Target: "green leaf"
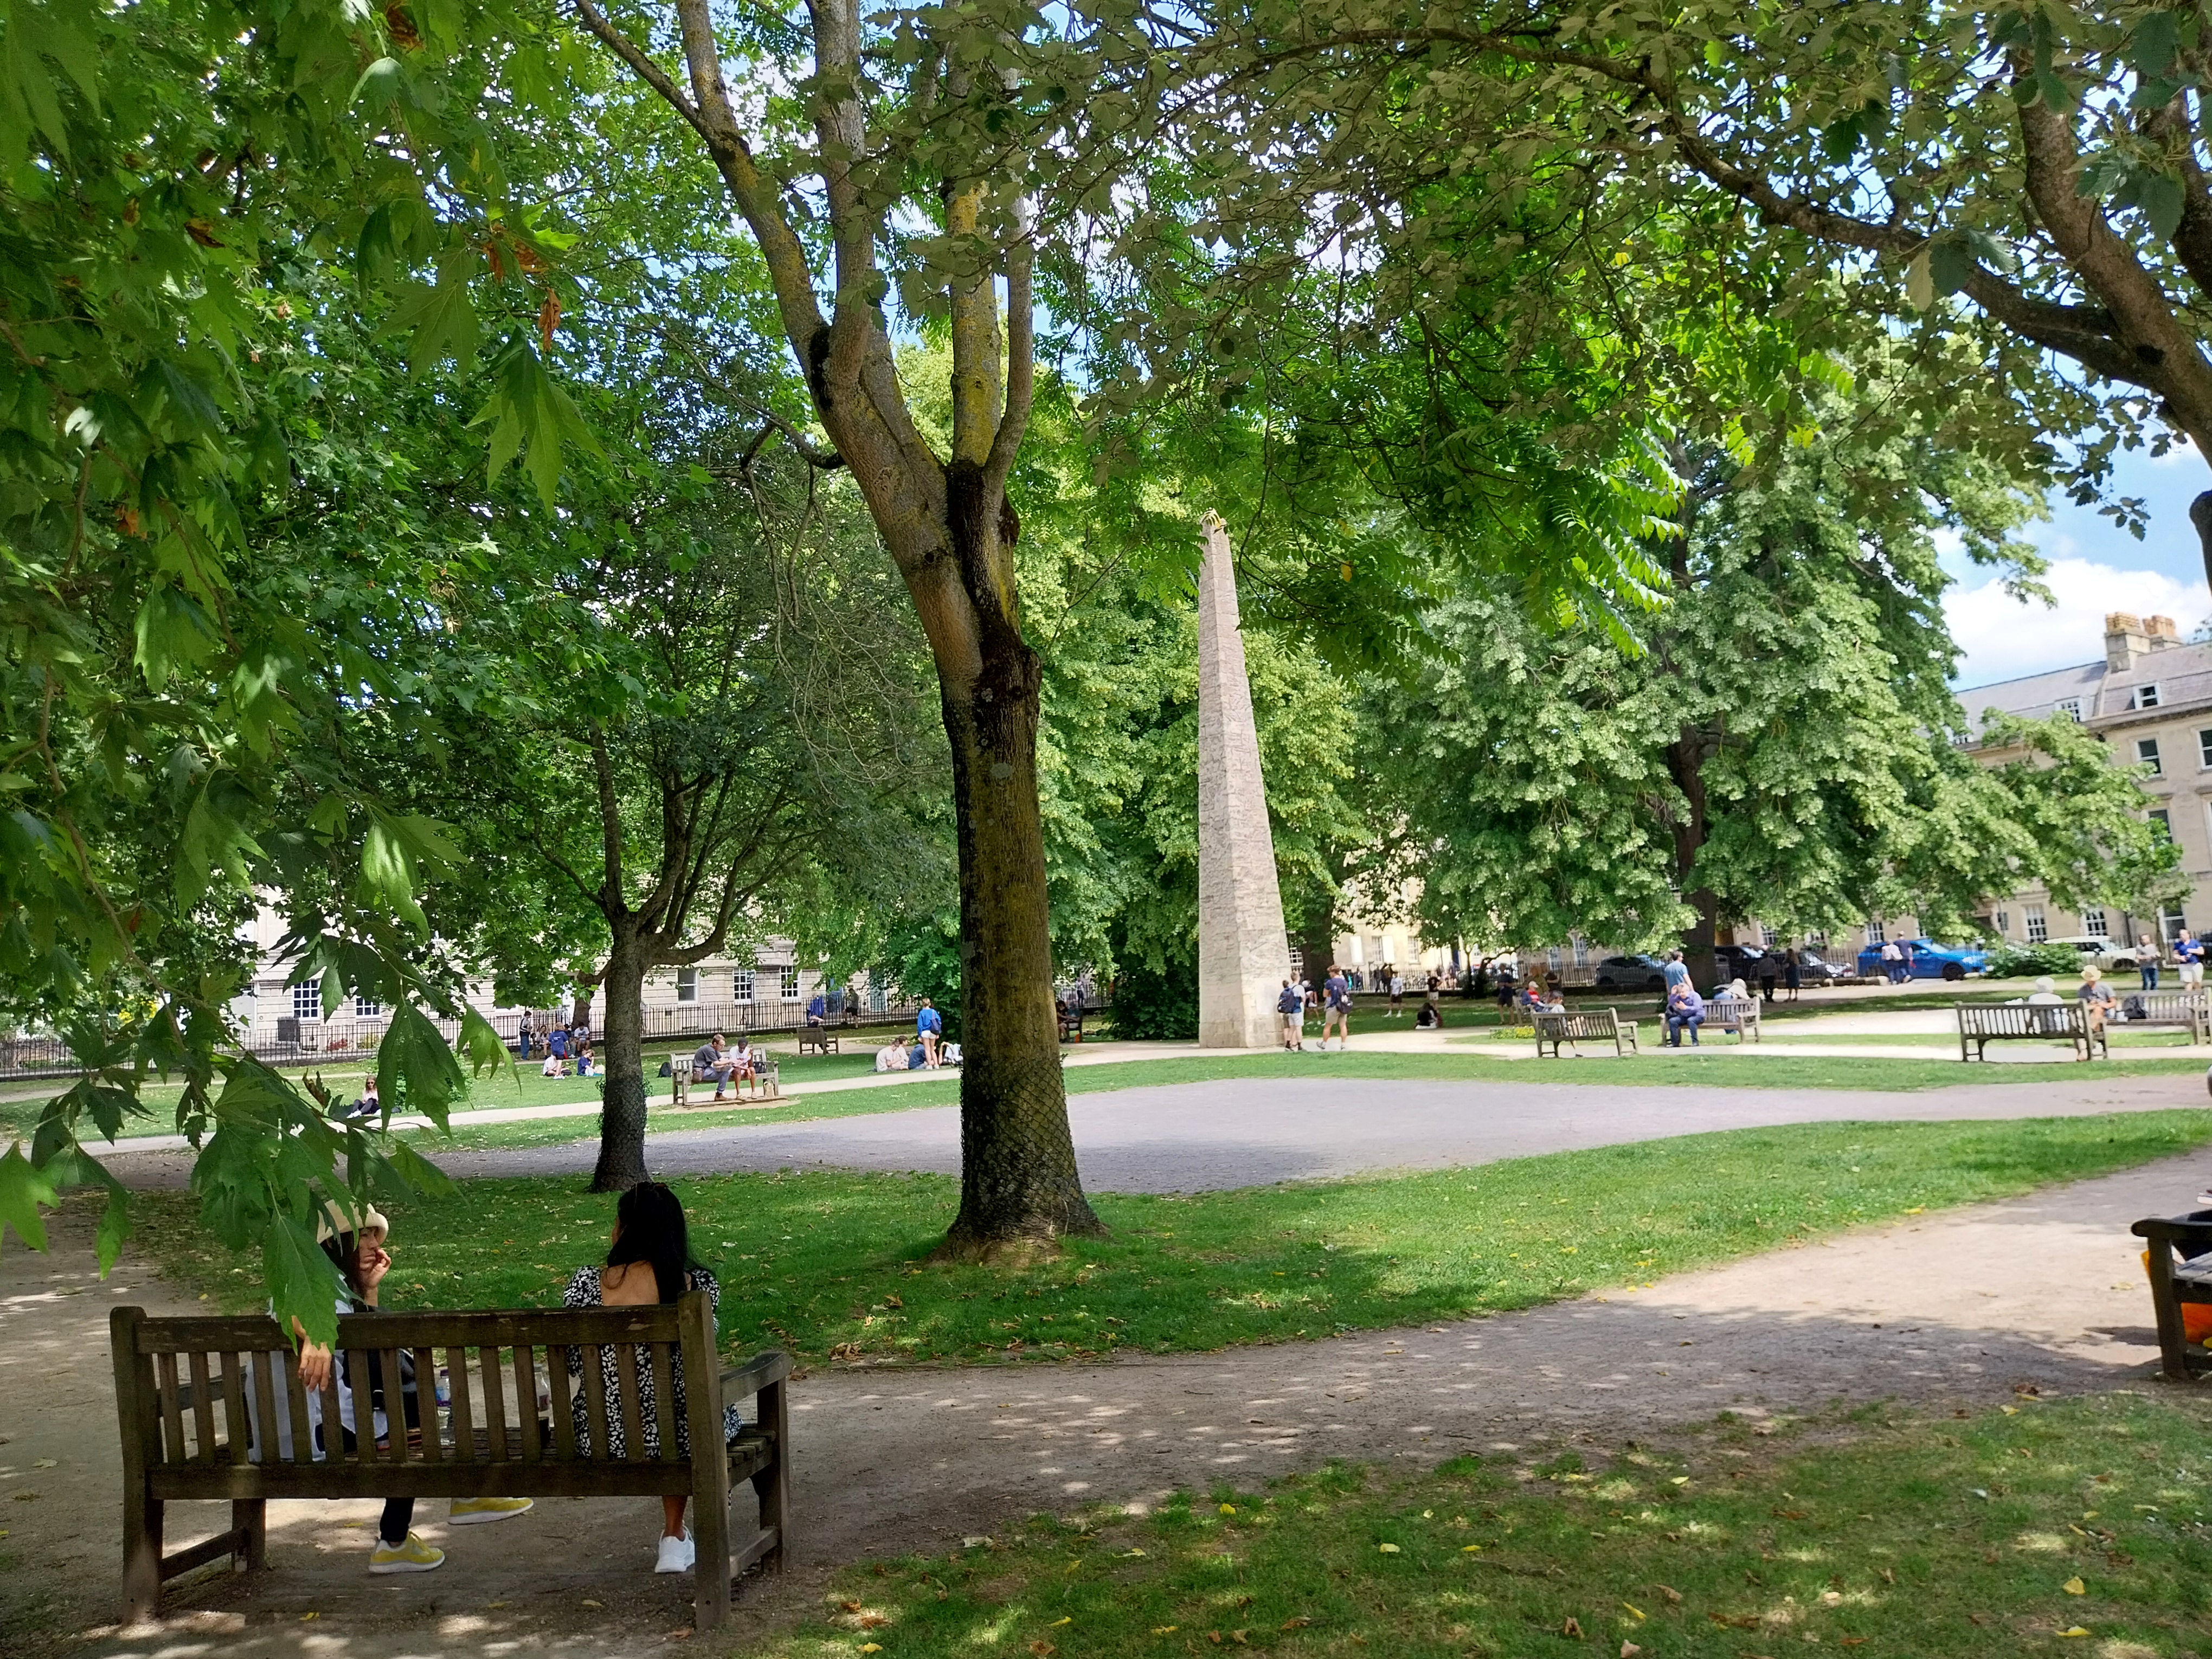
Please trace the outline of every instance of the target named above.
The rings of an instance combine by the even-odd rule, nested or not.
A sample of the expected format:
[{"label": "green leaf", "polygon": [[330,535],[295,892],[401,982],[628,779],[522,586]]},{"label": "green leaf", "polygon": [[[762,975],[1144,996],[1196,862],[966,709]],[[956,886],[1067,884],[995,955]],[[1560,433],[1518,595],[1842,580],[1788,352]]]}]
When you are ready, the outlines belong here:
[{"label": "green leaf", "polygon": [[1909,262],[1906,276],[1906,292],[1909,301],[1917,309],[1926,310],[1934,304],[1936,294],[1931,271],[1930,246],[1924,246]]},{"label": "green leaf", "polygon": [[389,103],[398,95],[403,68],[398,60],[388,56],[376,58],[362,70],[346,101],[349,107],[365,101],[374,104]]},{"label": "green leaf", "polygon": [[108,1200],[98,1224],[95,1241],[99,1270],[103,1279],[112,1270],[132,1230],[129,1191],[118,1181],[109,1187]]},{"label": "green leaf", "polygon": [[519,1081],[519,1072],[514,1057],[495,1028],[472,1005],[465,1005],[460,1024],[459,1045],[467,1058],[472,1076],[496,1071],[503,1063]]},{"label": "green leaf", "polygon": [[404,1139],[393,1139],[387,1158],[394,1170],[414,1193],[428,1197],[449,1196],[457,1189],[451,1177]]},{"label": "green leaf", "polygon": [[1943,296],[1957,293],[1966,287],[1972,270],[1972,259],[1963,240],[1948,235],[1931,243],[1929,249],[1930,280],[1936,293]]},{"label": "green leaf", "polygon": [[453,1054],[432,1022],[410,1002],[398,1002],[378,1051],[377,1079],[382,1099],[428,1116],[441,1131],[446,1127],[451,1103],[465,1085],[465,1079]]},{"label": "green leaf", "polygon": [[2134,173],[2136,202],[2154,234],[2163,240],[2170,240],[2179,227],[2184,207],[2184,189],[2179,179],[2161,172],[2142,167]]},{"label": "green leaf", "polygon": [[290,1214],[272,1215],[260,1241],[264,1279],[278,1322],[288,1329],[295,1319],[306,1329],[307,1340],[327,1346],[336,1341],[336,1305],[345,1287],[334,1265],[316,1242],[312,1224]]},{"label": "green leaf", "polygon": [[34,1168],[22,1152],[20,1143],[12,1144],[4,1156],[0,1156],[0,1244],[4,1244],[7,1231],[11,1229],[33,1249],[43,1252],[47,1247],[47,1237],[40,1207],[53,1207],[58,1198],[54,1186],[43,1171]]},{"label": "green leaf", "polygon": [[2138,20],[2130,38],[2128,58],[2139,76],[2147,79],[2162,79],[2172,66],[2179,43],[2179,17],[2173,11],[2152,11]]}]

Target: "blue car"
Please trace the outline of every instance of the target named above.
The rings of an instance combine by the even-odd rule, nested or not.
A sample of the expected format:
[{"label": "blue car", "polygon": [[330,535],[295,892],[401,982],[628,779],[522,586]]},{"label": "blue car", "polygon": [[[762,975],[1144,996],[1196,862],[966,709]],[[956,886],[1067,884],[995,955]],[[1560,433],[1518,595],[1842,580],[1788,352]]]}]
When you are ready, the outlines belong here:
[{"label": "blue car", "polygon": [[1902,969],[1904,977],[1960,981],[1970,974],[1979,975],[1986,970],[1989,953],[1974,948],[1944,946],[1926,939],[1894,940],[1905,959],[1897,965],[1884,963],[1881,945],[1871,945],[1860,951],[1857,960],[1859,974],[1865,978],[1882,978],[1893,965]]}]

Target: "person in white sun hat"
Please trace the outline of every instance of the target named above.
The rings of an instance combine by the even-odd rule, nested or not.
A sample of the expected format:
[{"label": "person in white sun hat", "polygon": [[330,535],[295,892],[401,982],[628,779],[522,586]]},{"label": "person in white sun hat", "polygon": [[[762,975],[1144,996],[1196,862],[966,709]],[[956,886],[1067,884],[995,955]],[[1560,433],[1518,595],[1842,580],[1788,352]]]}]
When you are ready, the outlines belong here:
[{"label": "person in white sun hat", "polygon": [[[349,1455],[356,1449],[360,1394],[369,1401],[370,1431],[381,1445],[392,1431],[388,1410],[394,1382],[400,1400],[400,1432],[420,1428],[417,1388],[410,1352],[400,1351],[398,1379],[386,1378],[380,1353],[367,1355],[367,1377],[352,1376],[347,1357],[321,1344],[305,1341],[305,1331],[295,1318],[293,1331],[301,1343],[298,1364],[317,1460],[332,1455],[323,1419],[325,1386],[334,1382],[337,1398],[339,1450]],[[333,1200],[319,1218],[318,1242],[344,1283],[336,1310],[342,1316],[374,1312],[380,1285],[391,1267],[389,1219],[366,1202],[350,1214]],[[445,1553],[410,1530],[415,1499],[403,1497],[386,1502],[368,1571],[377,1575],[428,1571],[444,1564]],[[531,1498],[491,1498],[453,1499],[448,1517],[450,1526],[480,1524],[512,1518],[533,1508]],[[277,1455],[291,1457],[289,1419],[279,1413]],[[257,1458],[260,1443],[258,1402],[249,1391],[248,1404],[254,1419]]]}]

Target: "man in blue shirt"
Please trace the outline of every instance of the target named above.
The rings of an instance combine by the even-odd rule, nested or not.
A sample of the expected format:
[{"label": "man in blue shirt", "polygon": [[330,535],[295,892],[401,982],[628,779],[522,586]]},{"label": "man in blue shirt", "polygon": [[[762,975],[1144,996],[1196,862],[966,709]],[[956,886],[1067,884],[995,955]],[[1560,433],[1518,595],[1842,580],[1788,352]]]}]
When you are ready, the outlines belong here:
[{"label": "man in blue shirt", "polygon": [[1295,1050],[1302,1048],[1303,1036],[1304,994],[1286,978],[1277,1002],[1280,1024],[1279,1041],[1285,1049]]},{"label": "man in blue shirt", "polygon": [[1698,1030],[1705,1012],[1703,1000],[1686,978],[1681,983],[1669,989],[1666,1005],[1666,1033],[1663,1044],[1679,1048],[1681,1045],[1681,1034],[1686,1030],[1689,1032],[1691,1046],[1699,1046]]},{"label": "man in blue shirt", "polygon": [[1352,1006],[1352,995],[1348,980],[1340,966],[1332,964],[1324,985],[1324,1015],[1322,1037],[1322,1051],[1326,1053],[1328,1039],[1332,1025],[1338,1030],[1340,1052],[1348,1048],[1349,1017]]},{"label": "man in blue shirt", "polygon": [[2194,990],[2202,988],[2205,951],[2204,944],[2194,937],[2191,930],[2185,927],[2179,930],[2173,949],[2181,983],[2185,989]]},{"label": "man in blue shirt", "polygon": [[818,989],[805,1006],[805,1024],[810,1027],[821,1027],[824,1023],[826,1013],[826,999]]},{"label": "man in blue shirt", "polygon": [[943,1029],[942,1017],[933,1007],[930,999],[926,997],[921,1000],[916,1019],[917,1036],[924,1053],[924,1065],[933,1069],[939,1066],[938,1048]]},{"label": "man in blue shirt", "polygon": [[1688,986],[1691,982],[1691,975],[1683,959],[1683,953],[1679,948],[1670,951],[1662,970],[1665,988],[1671,992],[1676,986]]}]

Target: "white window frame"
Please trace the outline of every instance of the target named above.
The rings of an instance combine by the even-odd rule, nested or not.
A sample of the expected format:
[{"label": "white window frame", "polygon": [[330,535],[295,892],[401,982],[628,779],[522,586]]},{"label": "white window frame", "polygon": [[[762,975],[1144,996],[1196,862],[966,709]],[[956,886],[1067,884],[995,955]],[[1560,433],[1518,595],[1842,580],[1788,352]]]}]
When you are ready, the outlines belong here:
[{"label": "white window frame", "polygon": [[1887,943],[1886,924],[1881,918],[1869,918],[1865,924],[1867,943],[1871,945],[1878,946]]},{"label": "white window frame", "polygon": [[2081,698],[2075,697],[2058,700],[2053,706],[2053,714],[2064,714],[2077,723],[2083,720],[2082,702]]},{"label": "white window frame", "polygon": [[1583,936],[1576,935],[1571,938],[1571,954],[1573,965],[1577,970],[1589,966],[1589,954],[1588,942]]},{"label": "white window frame", "polygon": [[353,1000],[353,1013],[356,1018],[371,1018],[380,1017],[382,1012],[380,1004],[374,999],[364,994],[356,994]]},{"label": "white window frame", "polygon": [[2171,840],[2172,833],[2170,810],[2166,808],[2155,808],[2149,811],[2148,814],[2148,818],[2160,826]]},{"label": "white window frame", "polygon": [[2027,904],[2023,907],[2023,930],[2026,941],[2030,944],[2040,944],[2047,942],[2049,937],[2047,916],[2044,906],[2038,904]]},{"label": "white window frame", "polygon": [[2151,776],[2163,776],[2163,769],[2159,739],[2154,737],[2136,739],[2137,764],[2148,764],[2151,769]]},{"label": "white window frame", "polygon": [[2087,937],[2097,939],[2110,939],[2110,921],[2106,912],[2102,907],[2084,910],[2081,914],[2081,933]]},{"label": "white window frame", "polygon": [[755,969],[740,968],[733,972],[733,1002],[750,1005],[755,1001]]},{"label": "white window frame", "polygon": [[779,969],[779,999],[786,1004],[799,1000],[799,968],[795,964],[787,964]]},{"label": "white window frame", "polygon": [[695,965],[678,968],[675,982],[675,999],[679,1005],[695,1005],[699,1001],[700,977],[699,970]]},{"label": "white window frame", "polygon": [[323,1017],[320,985],[319,981],[312,980],[291,985],[292,1017],[297,1019],[319,1022]]},{"label": "white window frame", "polygon": [[1995,912],[1993,920],[1996,931],[2000,937],[2010,938],[2010,913],[2004,909],[1999,909]]},{"label": "white window frame", "polygon": [[2161,706],[2161,693],[2159,683],[2148,683],[2136,688],[2131,695],[2129,706],[2130,709],[2154,709]]}]

